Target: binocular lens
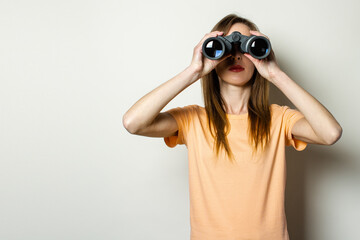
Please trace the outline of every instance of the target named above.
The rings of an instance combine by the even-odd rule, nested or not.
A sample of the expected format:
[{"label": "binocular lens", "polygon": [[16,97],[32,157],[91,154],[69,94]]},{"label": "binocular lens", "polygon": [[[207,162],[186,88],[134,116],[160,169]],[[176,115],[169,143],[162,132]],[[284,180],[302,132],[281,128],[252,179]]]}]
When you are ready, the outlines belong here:
[{"label": "binocular lens", "polygon": [[213,58],[216,58],[222,55],[224,50],[223,46],[219,41],[215,40],[210,40],[205,46],[204,50],[207,55]]},{"label": "binocular lens", "polygon": [[268,39],[262,36],[254,36],[256,35],[249,36],[241,35],[240,32],[235,31],[228,36],[222,37],[223,36],[211,37],[204,41],[202,47],[202,52],[205,57],[212,60],[216,60],[220,59],[224,56],[229,54],[233,54],[238,51],[242,53],[248,53],[255,58],[259,59],[263,59],[267,57],[270,53],[271,47],[270,43]]},{"label": "binocular lens", "polygon": [[250,49],[251,53],[258,57],[262,57],[262,56],[266,55],[269,50],[269,47],[267,42],[263,39],[255,39],[251,44]]}]

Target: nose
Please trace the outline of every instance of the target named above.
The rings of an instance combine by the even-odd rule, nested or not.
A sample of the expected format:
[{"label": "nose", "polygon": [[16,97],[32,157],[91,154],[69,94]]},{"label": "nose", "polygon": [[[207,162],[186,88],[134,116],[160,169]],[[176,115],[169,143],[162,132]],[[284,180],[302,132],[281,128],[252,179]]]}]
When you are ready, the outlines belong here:
[{"label": "nose", "polygon": [[238,59],[236,60],[241,60],[242,58],[242,57],[238,55],[239,56],[232,56],[231,59],[233,60]]},{"label": "nose", "polygon": [[231,53],[231,59],[233,60],[238,59],[236,60],[241,60],[242,58],[242,54],[239,50],[239,46],[235,45],[232,50]]}]

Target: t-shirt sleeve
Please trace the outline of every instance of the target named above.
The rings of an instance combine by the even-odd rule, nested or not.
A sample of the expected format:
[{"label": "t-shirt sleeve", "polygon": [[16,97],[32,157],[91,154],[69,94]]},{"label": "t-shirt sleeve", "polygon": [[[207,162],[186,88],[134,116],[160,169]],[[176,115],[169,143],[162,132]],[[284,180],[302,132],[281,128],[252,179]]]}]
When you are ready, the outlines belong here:
[{"label": "t-shirt sleeve", "polygon": [[189,129],[189,126],[193,117],[192,115],[194,111],[193,110],[194,106],[190,105],[191,106],[180,107],[174,108],[167,111],[166,112],[172,115],[176,121],[178,126],[178,130],[176,135],[174,136],[164,137],[164,141],[167,146],[172,148],[179,144],[179,145],[183,144],[187,145],[187,137]]},{"label": "t-shirt sleeve", "polygon": [[285,125],[285,132],[286,138],[285,142],[286,146],[288,146],[292,145],[297,151],[301,151],[305,149],[307,145],[307,142],[294,138],[294,137],[291,132],[294,125],[297,121],[303,118],[304,118],[304,116],[300,111],[293,109],[292,109],[287,106],[283,106],[284,108],[283,120]]}]

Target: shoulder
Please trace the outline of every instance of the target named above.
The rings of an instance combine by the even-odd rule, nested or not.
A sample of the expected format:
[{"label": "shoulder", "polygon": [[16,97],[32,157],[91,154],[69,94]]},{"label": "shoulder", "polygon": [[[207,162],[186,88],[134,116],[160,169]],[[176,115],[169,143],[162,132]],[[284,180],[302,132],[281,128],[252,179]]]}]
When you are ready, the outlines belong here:
[{"label": "shoulder", "polygon": [[204,110],[205,110],[204,108],[198,105],[194,104],[192,105],[187,105],[182,107],[178,107],[175,109],[178,109],[185,112],[185,111],[187,112],[191,112],[195,113],[199,112],[199,113],[203,111]]},{"label": "shoulder", "polygon": [[294,108],[294,109],[288,106],[284,105],[273,104],[271,105],[272,111],[272,118],[280,120],[289,124],[296,121],[304,116],[301,112]]},{"label": "shoulder", "polygon": [[289,109],[292,110],[289,106],[276,104],[271,104],[270,107],[271,111],[275,113],[274,114],[284,113],[285,111]]},{"label": "shoulder", "polygon": [[198,105],[194,104],[195,105],[184,105],[186,106],[172,108],[166,111],[166,112],[171,114],[174,115],[180,115],[188,117],[191,117],[197,115],[201,115],[205,110],[204,108]]},{"label": "shoulder", "polygon": [[274,103],[270,105],[270,108],[276,110],[283,110],[286,106],[287,108],[287,106],[276,104]]},{"label": "shoulder", "polygon": [[271,104],[270,107],[270,109],[272,117],[280,115],[284,112],[284,107],[285,107],[287,106],[283,106],[276,104]]},{"label": "shoulder", "polygon": [[180,107],[180,109],[184,110],[182,111],[187,111],[189,112],[201,114],[203,112],[205,112],[205,108],[196,104],[192,104],[194,105],[187,105],[183,107]]},{"label": "shoulder", "polygon": [[289,115],[296,114],[298,111],[294,109],[291,109],[289,106],[276,104],[271,104],[270,109],[271,107],[271,111],[272,119],[282,119]]}]

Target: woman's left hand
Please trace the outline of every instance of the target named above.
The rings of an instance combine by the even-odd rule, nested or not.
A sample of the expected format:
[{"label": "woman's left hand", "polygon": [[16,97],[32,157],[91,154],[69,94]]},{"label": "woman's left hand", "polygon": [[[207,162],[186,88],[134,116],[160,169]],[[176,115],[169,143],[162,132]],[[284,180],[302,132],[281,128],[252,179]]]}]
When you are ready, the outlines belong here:
[{"label": "woman's left hand", "polygon": [[[264,59],[259,59],[253,58],[250,54],[246,53],[244,54],[248,59],[252,61],[256,68],[259,73],[265,78],[269,81],[272,82],[272,81],[277,74],[281,71],[276,61],[276,60],[273,48],[271,48],[271,51],[269,55]],[[257,31],[254,31],[250,30],[250,34],[258,36],[263,36],[269,39],[268,37],[261,33]]]}]

